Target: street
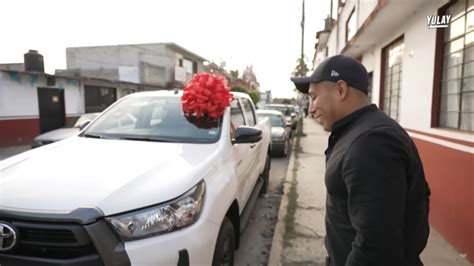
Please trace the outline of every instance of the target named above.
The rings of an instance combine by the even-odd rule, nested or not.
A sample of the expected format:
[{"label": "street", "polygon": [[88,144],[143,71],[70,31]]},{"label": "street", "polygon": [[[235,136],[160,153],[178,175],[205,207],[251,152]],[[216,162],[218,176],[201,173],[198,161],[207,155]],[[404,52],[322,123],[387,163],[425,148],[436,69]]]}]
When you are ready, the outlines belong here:
[{"label": "street", "polygon": [[268,265],[268,260],[270,252],[273,236],[275,226],[282,194],[282,182],[285,178],[287,171],[290,156],[284,157],[272,156],[269,191],[265,196],[258,199],[249,221],[244,232],[241,236],[239,249],[235,255],[235,265]]}]

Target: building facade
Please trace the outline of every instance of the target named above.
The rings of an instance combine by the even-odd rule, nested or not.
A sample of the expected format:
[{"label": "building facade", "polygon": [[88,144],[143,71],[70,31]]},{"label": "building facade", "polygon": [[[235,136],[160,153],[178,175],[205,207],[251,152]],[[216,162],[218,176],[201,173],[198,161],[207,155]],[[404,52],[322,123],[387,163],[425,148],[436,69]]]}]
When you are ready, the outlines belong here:
[{"label": "building facade", "polygon": [[64,126],[71,120],[85,113],[100,112],[120,98],[133,92],[159,89],[161,88],[148,85],[110,81],[92,78],[74,78],[35,72],[0,70],[0,147],[4,147],[31,144],[33,138],[42,133]]},{"label": "building facade", "polygon": [[362,62],[368,70],[370,79],[369,96],[372,102],[400,123],[414,139],[423,161],[426,176],[432,191],[430,210],[430,223],[462,254],[466,254],[469,261],[474,262],[474,81],[474,2],[465,0],[450,1],[446,0],[389,1],[385,0],[369,0],[365,1],[332,1],[334,21],[322,31],[317,34],[318,38],[313,64],[317,66],[325,57],[340,54],[352,56]]},{"label": "building facade", "polygon": [[82,77],[87,77],[105,79],[113,81],[118,81],[153,85],[162,87],[164,89],[170,89],[178,87],[191,79],[194,74],[204,71],[204,63],[206,59],[174,43],[153,43],[149,44],[120,45],[66,48],[67,70],[58,70],[56,74],[65,74],[69,76],[74,75]]}]

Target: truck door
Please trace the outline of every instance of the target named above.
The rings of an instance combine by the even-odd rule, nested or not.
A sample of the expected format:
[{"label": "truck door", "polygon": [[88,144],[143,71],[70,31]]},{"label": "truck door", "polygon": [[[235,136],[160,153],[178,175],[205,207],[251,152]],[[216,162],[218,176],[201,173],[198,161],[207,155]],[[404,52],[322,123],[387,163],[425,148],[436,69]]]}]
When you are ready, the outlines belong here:
[{"label": "truck door", "polygon": [[[246,188],[247,180],[251,171],[251,151],[250,144],[233,144],[233,153],[235,165],[239,186],[239,191],[241,192],[238,196],[239,205],[244,207],[248,199],[249,195]],[[246,126],[245,118],[243,113],[243,109],[239,100],[238,97],[235,97],[230,106],[231,117],[231,129],[233,130],[232,135],[234,134],[236,129],[240,126]]]},{"label": "truck door", "polygon": [[[260,141],[249,145],[251,149],[250,154],[250,163],[251,163],[249,176],[248,176],[246,185],[246,191],[252,191],[253,188],[258,178],[260,169],[258,166],[263,162],[259,162],[260,154],[262,147],[262,141]],[[247,126],[255,127],[257,123],[256,117],[255,113],[254,108],[250,100],[246,98],[241,98],[242,105]]]}]

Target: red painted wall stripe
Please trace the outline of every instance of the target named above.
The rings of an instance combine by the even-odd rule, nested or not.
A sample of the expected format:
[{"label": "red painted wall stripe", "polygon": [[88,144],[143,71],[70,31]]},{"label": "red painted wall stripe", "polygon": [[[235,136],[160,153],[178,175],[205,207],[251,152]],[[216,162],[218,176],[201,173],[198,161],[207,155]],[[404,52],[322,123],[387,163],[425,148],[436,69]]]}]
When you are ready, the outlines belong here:
[{"label": "red painted wall stripe", "polygon": [[426,141],[418,139],[414,139],[423,162],[426,177],[431,189],[430,222],[460,253],[467,253],[469,262],[474,262],[474,175],[474,157],[472,154],[449,148]]},{"label": "red painted wall stripe", "polygon": [[[4,147],[24,145],[30,145],[35,137],[40,134],[40,123],[39,118],[34,118],[30,119],[24,119],[4,120],[0,120],[0,147]],[[70,122],[74,117],[66,117],[65,120],[66,123]]]},{"label": "red painted wall stripe", "polygon": [[40,125],[38,117],[33,119],[28,119],[6,120],[0,120],[0,147],[4,147],[22,145],[30,145],[32,141],[36,136],[40,134]]}]

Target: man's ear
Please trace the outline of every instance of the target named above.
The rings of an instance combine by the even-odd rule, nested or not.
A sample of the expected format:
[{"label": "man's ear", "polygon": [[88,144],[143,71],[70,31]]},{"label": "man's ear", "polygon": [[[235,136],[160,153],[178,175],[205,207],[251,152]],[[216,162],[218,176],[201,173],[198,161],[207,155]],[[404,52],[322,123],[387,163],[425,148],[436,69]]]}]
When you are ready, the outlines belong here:
[{"label": "man's ear", "polygon": [[349,88],[346,82],[342,80],[338,80],[336,83],[336,87],[338,94],[338,95],[341,100],[345,100],[348,96],[349,90]]}]

